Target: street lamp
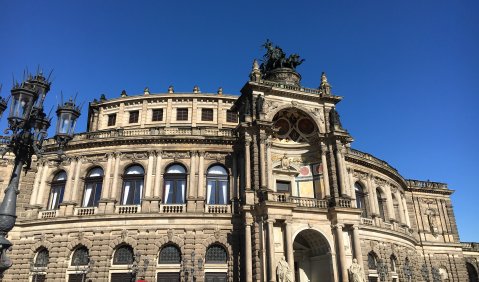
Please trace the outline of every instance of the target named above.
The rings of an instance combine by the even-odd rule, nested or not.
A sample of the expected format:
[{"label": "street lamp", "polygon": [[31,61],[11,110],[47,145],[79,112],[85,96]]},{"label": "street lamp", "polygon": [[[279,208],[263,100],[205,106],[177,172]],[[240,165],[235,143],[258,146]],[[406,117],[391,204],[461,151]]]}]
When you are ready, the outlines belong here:
[{"label": "street lamp", "polygon": [[[3,156],[7,152],[11,152],[15,155],[14,166],[5,194],[3,201],[0,205],[0,277],[2,277],[4,272],[11,267],[12,263],[6,252],[11,249],[12,243],[6,239],[7,233],[14,227],[16,219],[16,199],[19,192],[18,188],[22,169],[29,170],[33,154],[41,156],[43,152],[42,147],[43,142],[47,134],[47,130],[50,125],[50,120],[43,110],[43,103],[47,94],[50,89],[51,82],[40,72],[33,76],[28,74],[27,79],[21,83],[14,83],[11,92],[11,98],[10,109],[8,119],[9,126],[5,133],[11,132],[11,134],[4,139],[4,146],[0,148],[0,155]],[[59,107],[58,114],[64,125],[63,127],[57,126],[57,131],[55,140],[59,143],[61,150],[72,137],[75,122],[80,114],[78,107],[70,101]],[[2,98],[0,101],[0,116],[7,107],[7,102]]]},{"label": "street lamp", "polygon": [[198,269],[201,274],[203,267],[203,260],[201,257],[196,260],[198,261],[195,261],[195,257],[196,255],[194,251],[191,254],[191,266],[188,266],[188,260],[186,259],[185,258],[182,262],[182,266],[181,266],[185,275],[185,281],[188,281],[191,277],[191,281],[195,281],[197,277],[196,272],[195,265]]}]

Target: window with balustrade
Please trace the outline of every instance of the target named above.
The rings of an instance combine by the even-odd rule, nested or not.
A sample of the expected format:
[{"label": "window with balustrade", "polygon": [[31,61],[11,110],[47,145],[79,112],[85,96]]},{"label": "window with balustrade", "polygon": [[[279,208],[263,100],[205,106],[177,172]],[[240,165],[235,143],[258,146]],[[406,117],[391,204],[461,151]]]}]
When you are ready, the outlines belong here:
[{"label": "window with balustrade", "polygon": [[103,174],[103,169],[99,167],[97,167],[90,169],[85,179],[85,185],[82,202],[82,207],[94,207],[98,206],[98,203],[101,197],[102,188],[103,180],[104,172]]},{"label": "window with balustrade", "polygon": [[181,254],[180,249],[176,246],[172,244],[169,244],[165,246],[160,250],[158,261],[159,264],[180,264],[181,262]]},{"label": "window with balustrade", "polygon": [[386,209],[385,204],[386,206],[386,200],[382,192],[378,187],[376,190],[377,196],[377,200],[379,212],[379,215],[385,222],[386,218]]},{"label": "window with balustrade", "polygon": [[173,164],[168,166],[164,175],[164,191],[163,204],[185,204],[186,182],[187,174],[186,170],[184,166],[180,164]]},{"label": "window with balustrade", "polygon": [[361,216],[364,218],[367,218],[368,216],[366,202],[366,198],[365,191],[362,185],[358,182],[357,181],[354,185],[355,191],[356,202],[356,206],[359,210],[360,208],[362,212]]},{"label": "window with balustrade", "polygon": [[89,255],[88,249],[84,246],[79,246],[74,252],[72,256],[71,262],[71,266],[87,266],[90,260]]},{"label": "window with balustrade", "polygon": [[131,246],[127,245],[120,245],[116,250],[113,257],[113,265],[129,265],[133,264],[134,260],[134,254],[133,249]]},{"label": "window with balustrade", "polygon": [[228,203],[228,191],[229,187],[228,174],[227,170],[221,165],[213,165],[208,169],[207,174],[207,203],[211,205],[215,204],[218,205],[224,205]]},{"label": "window with balustrade", "polygon": [[141,199],[143,191],[144,183],[144,170],[142,166],[138,165],[132,165],[127,168],[123,176],[123,188],[121,197],[120,201],[121,205],[138,205],[141,203]]},{"label": "window with balustrade", "polygon": [[67,175],[65,171],[59,171],[54,177],[51,183],[51,187],[48,204],[47,209],[48,210],[54,210],[58,209],[63,200],[64,193],[67,177]]},{"label": "window with balustrade", "polygon": [[227,262],[227,253],[226,249],[222,246],[218,244],[214,244],[214,245],[209,246],[206,252],[205,259],[205,263],[212,264],[226,264]]}]

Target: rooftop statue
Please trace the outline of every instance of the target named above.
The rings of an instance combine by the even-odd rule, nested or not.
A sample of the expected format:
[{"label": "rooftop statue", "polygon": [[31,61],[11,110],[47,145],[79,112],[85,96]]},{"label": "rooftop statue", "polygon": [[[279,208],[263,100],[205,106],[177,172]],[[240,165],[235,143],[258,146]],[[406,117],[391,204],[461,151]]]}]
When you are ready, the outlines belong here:
[{"label": "rooftop statue", "polygon": [[266,53],[263,57],[263,62],[260,67],[260,68],[263,73],[267,73],[269,71],[279,68],[289,68],[295,70],[297,66],[304,62],[304,59],[300,59],[299,55],[294,53],[287,57],[283,50],[277,46],[273,46],[273,43],[268,39],[262,46],[266,49]]}]

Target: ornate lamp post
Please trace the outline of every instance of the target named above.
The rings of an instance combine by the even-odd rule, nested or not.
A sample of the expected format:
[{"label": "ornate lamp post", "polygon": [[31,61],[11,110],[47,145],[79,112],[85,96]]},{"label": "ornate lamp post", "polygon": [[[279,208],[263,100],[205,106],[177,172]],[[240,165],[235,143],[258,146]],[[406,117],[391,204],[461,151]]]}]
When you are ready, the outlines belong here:
[{"label": "ornate lamp post", "polygon": [[[43,103],[47,94],[50,89],[51,82],[40,72],[34,76],[28,75],[28,79],[20,84],[15,82],[11,90],[11,98],[10,109],[8,119],[9,126],[5,133],[12,132],[9,136],[4,139],[4,147],[0,148],[0,155],[3,156],[7,152],[11,152],[15,155],[14,166],[5,194],[3,201],[0,205],[0,278],[4,272],[11,266],[12,262],[5,252],[11,249],[12,243],[6,239],[7,233],[14,227],[16,219],[16,199],[19,192],[18,188],[22,169],[29,170],[33,154],[39,156],[43,153],[42,144],[46,136],[51,121],[43,111]],[[57,126],[56,140],[66,140],[59,143],[61,148],[70,140],[73,135],[74,125],[80,113],[78,107],[72,102],[67,102],[56,111],[59,116],[58,125],[62,122],[62,126]],[[6,110],[6,101],[2,98],[0,101],[0,114]],[[63,138],[63,136],[69,136],[69,138]]]},{"label": "ornate lamp post", "polygon": [[188,266],[188,261],[186,258],[182,263],[182,267],[185,274],[185,281],[187,281],[191,279],[191,281],[195,281],[196,279],[196,275],[195,266],[197,266],[200,273],[203,267],[203,260],[201,257],[196,260],[198,261],[195,261],[195,257],[196,255],[194,251],[191,254],[191,266]]}]

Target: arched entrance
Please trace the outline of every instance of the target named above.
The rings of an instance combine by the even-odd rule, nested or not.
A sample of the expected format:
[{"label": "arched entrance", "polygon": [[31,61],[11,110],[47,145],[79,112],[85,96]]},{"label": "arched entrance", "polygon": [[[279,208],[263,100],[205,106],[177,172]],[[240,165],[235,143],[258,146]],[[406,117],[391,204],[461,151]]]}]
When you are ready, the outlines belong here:
[{"label": "arched entrance", "polygon": [[325,237],[318,231],[311,229],[301,231],[295,238],[293,243],[294,257],[295,279],[296,282],[306,282],[310,281],[321,282],[330,282],[334,281],[333,276],[333,271],[331,251],[329,244]]},{"label": "arched entrance", "polygon": [[478,276],[478,274],[475,267],[470,263],[468,262],[466,262],[467,271],[468,273],[468,277],[470,282],[477,282],[479,281]]}]

